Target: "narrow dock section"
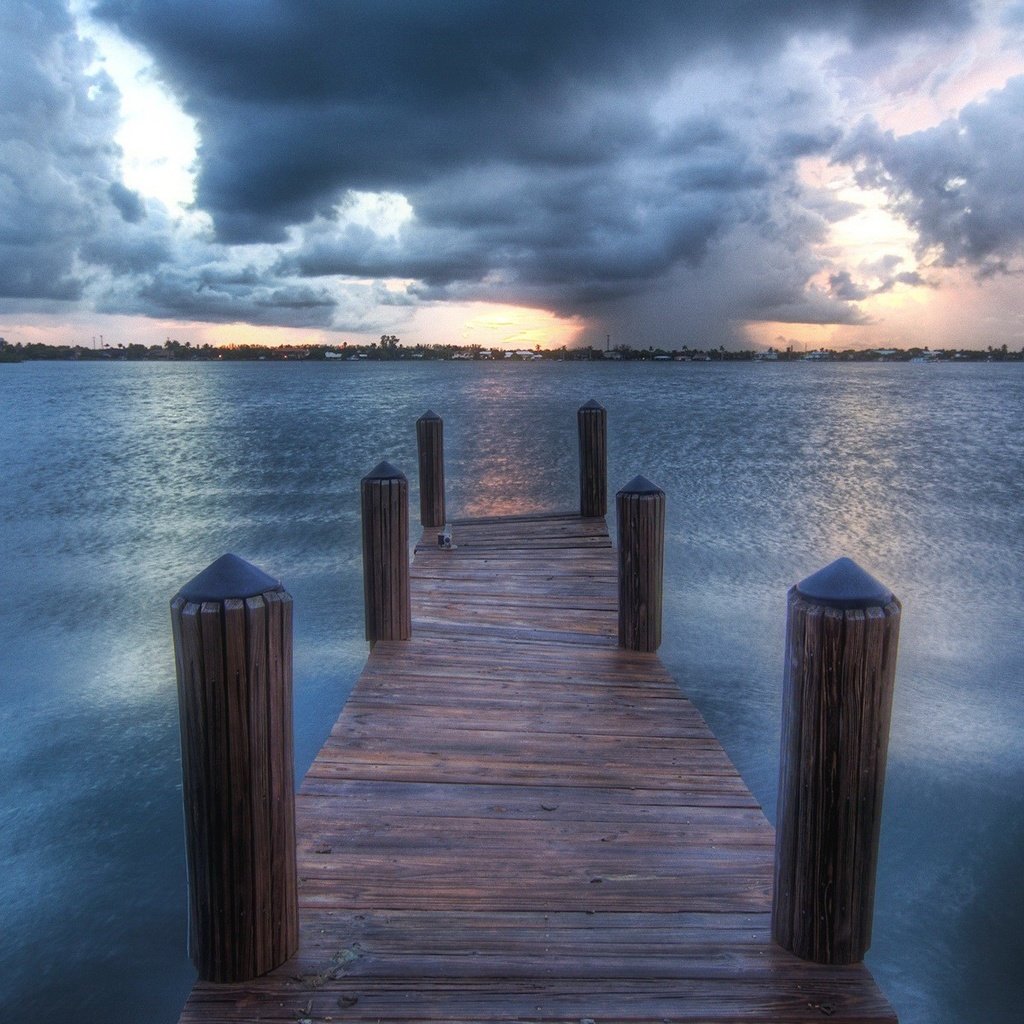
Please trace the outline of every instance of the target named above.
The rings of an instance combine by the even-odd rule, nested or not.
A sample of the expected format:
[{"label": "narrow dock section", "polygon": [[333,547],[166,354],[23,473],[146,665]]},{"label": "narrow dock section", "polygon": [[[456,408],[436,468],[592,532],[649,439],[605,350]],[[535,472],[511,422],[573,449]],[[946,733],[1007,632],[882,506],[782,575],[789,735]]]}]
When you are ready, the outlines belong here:
[{"label": "narrow dock section", "polygon": [[825,967],[804,962],[773,945],[769,936],[774,832],[715,738],[655,655],[627,652],[616,645],[616,563],[604,520],[569,515],[535,515],[454,522],[451,551],[437,548],[433,530],[417,548],[412,570],[413,639],[376,644],[332,734],[307,775],[297,800],[300,927],[300,952],[280,968],[245,985],[198,984],[183,1012],[182,1022],[437,1022],[539,1021],[563,1024],[634,1022],[895,1022],[895,1015],[863,966]]}]

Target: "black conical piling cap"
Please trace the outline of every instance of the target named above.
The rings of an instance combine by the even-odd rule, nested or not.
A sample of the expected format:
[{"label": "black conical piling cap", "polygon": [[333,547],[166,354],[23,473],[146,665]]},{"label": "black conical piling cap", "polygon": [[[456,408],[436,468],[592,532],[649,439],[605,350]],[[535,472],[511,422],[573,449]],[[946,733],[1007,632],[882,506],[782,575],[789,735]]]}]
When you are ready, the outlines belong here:
[{"label": "black conical piling cap", "polygon": [[387,461],[381,461],[372,471],[362,478],[364,481],[384,479],[398,479],[405,480],[406,478],[403,473]]},{"label": "black conical piling cap", "polygon": [[605,411],[604,407],[594,399],[591,399],[579,408],[581,411],[586,410],[592,410]]},{"label": "black conical piling cap", "polygon": [[893,600],[893,593],[850,558],[841,557],[797,584],[796,588],[801,597],[814,603],[840,609],[863,609],[871,607],[883,607]]},{"label": "black conical piling cap", "polygon": [[619,494],[658,494],[663,493],[662,489],[658,487],[642,475],[637,475],[619,490]]},{"label": "black conical piling cap", "polygon": [[419,417],[420,421],[435,420],[441,420],[441,417],[431,409],[428,409],[420,418]]},{"label": "black conical piling cap", "polygon": [[283,586],[281,582],[245,560],[230,553],[221,556],[182,587],[177,596],[193,603],[201,603],[205,601],[220,601],[252,597],[268,591],[282,591]]}]

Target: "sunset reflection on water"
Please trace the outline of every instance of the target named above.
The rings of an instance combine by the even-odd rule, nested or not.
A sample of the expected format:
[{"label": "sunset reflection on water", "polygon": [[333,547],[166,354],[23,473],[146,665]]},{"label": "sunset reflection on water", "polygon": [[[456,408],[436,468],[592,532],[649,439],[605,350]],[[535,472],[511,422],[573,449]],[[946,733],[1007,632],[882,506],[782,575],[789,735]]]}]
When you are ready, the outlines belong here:
[{"label": "sunset reflection on water", "polygon": [[571,509],[578,498],[575,406],[530,384],[542,384],[545,371],[541,365],[521,364],[517,366],[500,366],[463,384],[458,408],[446,423],[446,459],[451,469],[446,470],[454,500],[449,502],[449,516],[508,515]]}]

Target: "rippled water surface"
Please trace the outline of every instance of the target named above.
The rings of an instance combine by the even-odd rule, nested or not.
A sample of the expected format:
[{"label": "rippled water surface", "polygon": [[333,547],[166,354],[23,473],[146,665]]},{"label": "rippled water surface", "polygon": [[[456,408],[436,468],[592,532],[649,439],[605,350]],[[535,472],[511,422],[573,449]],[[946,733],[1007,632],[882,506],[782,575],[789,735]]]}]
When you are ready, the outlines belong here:
[{"label": "rippled water surface", "polygon": [[0,540],[0,779],[0,1020],[174,1023],[194,977],[185,953],[185,890],[177,727],[168,601],[184,582],[224,551],[235,551],[283,579],[295,600],[296,759],[301,775],[322,743],[364,661],[357,480],[383,457],[409,473],[413,514],[417,508],[414,420],[430,406],[445,418],[449,514],[573,507],[576,497],[575,407],[593,396],[608,408],[611,488],[641,472],[666,489],[669,505],[663,659],[704,713],[769,814],[774,817],[786,589],[840,554],[851,555],[892,588],[904,604],[873,946],[868,962],[906,1024],[1021,1021],[1020,929],[1024,916],[1024,697],[1023,369],[1020,365],[372,364],[25,364],[0,367]]}]

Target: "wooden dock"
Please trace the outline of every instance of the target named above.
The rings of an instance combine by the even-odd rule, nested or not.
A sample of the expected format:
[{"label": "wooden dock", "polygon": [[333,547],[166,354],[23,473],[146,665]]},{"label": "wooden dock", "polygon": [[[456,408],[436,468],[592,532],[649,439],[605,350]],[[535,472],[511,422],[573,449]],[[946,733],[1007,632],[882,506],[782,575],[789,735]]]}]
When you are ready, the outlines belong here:
[{"label": "wooden dock", "polygon": [[181,1016],[182,1022],[445,1022],[540,1021],[567,1024],[633,1022],[895,1022],[896,1016],[863,966],[823,966],[802,961],[772,943],[770,932],[774,832],[712,733],[655,655],[622,650],[616,639],[616,562],[604,519],[565,514],[454,521],[452,550],[438,550],[433,530],[417,548],[412,568],[413,639],[378,643],[297,798],[300,949],[290,961],[255,981],[226,985],[198,982]]}]

